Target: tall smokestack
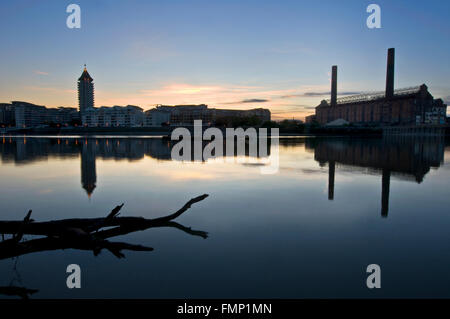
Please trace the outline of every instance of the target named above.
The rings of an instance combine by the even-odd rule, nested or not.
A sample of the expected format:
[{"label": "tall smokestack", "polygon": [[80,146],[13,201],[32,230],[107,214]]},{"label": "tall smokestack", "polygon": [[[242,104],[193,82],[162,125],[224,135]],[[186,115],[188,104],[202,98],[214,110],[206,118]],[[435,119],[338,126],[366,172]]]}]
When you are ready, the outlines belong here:
[{"label": "tall smokestack", "polygon": [[387,63],[386,85],[386,90],[385,94],[386,98],[392,98],[394,95],[394,75],[395,55],[395,48],[389,48],[388,50]]},{"label": "tall smokestack", "polygon": [[334,198],[334,194],[335,176],[335,161],[330,161],[329,164],[329,171],[328,190],[328,198],[329,200],[333,200]]},{"label": "tall smokestack", "polygon": [[332,65],[332,70],[331,89],[331,106],[336,106],[337,102],[337,66],[335,65],[333,67]]}]

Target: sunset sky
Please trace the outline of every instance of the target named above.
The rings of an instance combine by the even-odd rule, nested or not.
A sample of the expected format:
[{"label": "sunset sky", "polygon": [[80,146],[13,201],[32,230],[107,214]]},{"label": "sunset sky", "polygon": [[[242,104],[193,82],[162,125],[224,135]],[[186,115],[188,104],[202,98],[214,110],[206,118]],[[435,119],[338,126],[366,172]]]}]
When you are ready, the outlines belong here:
[{"label": "sunset sky", "polygon": [[[0,6],[0,68],[0,103],[21,100],[51,107],[62,106],[77,106],[76,80],[81,75],[84,62],[95,82],[95,106],[133,104],[148,109],[157,104],[207,104],[211,107],[241,109],[260,107],[270,108],[273,119],[292,118],[302,119],[311,113],[320,100],[328,98],[331,65],[338,65],[338,92],[345,94],[384,89],[387,47],[396,47],[396,88],[427,84],[433,96],[450,101],[450,42],[449,1],[418,1],[414,0],[366,1],[355,0],[337,1],[244,1],[146,1],[80,0],[22,1],[1,1]],[[368,29],[366,8],[371,2],[381,5],[382,29]],[[81,29],[68,29],[66,8],[71,2],[81,6]]]}]

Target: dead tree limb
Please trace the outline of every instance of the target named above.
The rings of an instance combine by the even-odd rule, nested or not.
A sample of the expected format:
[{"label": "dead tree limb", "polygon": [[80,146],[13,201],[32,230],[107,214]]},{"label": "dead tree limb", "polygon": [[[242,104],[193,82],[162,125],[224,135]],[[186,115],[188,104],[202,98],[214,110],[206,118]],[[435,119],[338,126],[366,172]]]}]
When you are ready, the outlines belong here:
[{"label": "dead tree limb", "polygon": [[[173,227],[192,235],[207,238],[207,232],[195,230],[172,221],[190,208],[193,204],[203,200],[209,195],[205,194],[190,200],[180,209],[174,213],[166,216],[153,219],[146,219],[142,217],[116,217],[124,204],[117,206],[104,218],[80,219],[69,219],[36,223],[31,220],[31,209],[23,221],[0,221],[0,232],[14,235],[13,239],[7,240],[0,243],[0,260],[35,252],[64,249],[92,250],[96,256],[105,248],[119,258],[124,258],[122,250],[141,251],[153,251],[151,247],[120,242],[112,242],[106,239],[156,227]],[[39,235],[47,237],[21,242],[23,234]],[[110,229],[100,230],[105,227],[114,227]]]},{"label": "dead tree limb", "polygon": [[153,226],[157,227],[178,217],[190,208],[193,204],[203,200],[209,195],[205,194],[190,200],[180,209],[174,213],[169,215],[153,219],[148,219],[141,217],[115,217],[119,211],[123,204],[116,207],[107,217],[103,218],[69,219],[44,222],[37,222],[25,223],[21,221],[0,221],[0,233],[9,234],[15,234],[20,231],[24,234],[35,235],[54,236],[58,236],[70,229],[80,229],[89,233],[100,228],[117,226],[124,227],[136,228],[141,226],[145,229]]}]

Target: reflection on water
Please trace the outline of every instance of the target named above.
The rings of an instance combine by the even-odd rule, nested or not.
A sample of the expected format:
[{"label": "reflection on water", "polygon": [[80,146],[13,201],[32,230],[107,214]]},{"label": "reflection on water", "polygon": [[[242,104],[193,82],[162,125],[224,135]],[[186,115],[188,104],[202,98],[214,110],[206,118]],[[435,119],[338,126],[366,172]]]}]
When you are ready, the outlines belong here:
[{"label": "reflection on water", "polygon": [[359,168],[369,168],[368,173],[376,174],[380,172],[382,176],[381,183],[382,188],[381,205],[381,215],[387,218],[389,207],[389,194],[391,174],[406,180],[414,180],[418,183],[422,182],[425,175],[429,172],[431,167],[437,168],[443,163],[444,157],[445,139],[442,137],[398,137],[400,136],[381,139],[365,140],[357,139],[346,139],[342,140],[332,139],[311,139],[307,140],[306,147],[314,151],[314,157],[323,167],[327,162],[329,167],[328,188],[328,199],[333,201],[334,197],[336,163],[343,166],[347,166]]},{"label": "reflection on water", "polygon": [[[176,162],[171,160],[172,142],[159,138],[71,138],[3,137],[0,144],[0,201],[2,205],[0,227],[5,220],[16,220],[16,228],[2,231],[6,234],[0,247],[0,295],[45,298],[66,297],[200,298],[205,297],[267,298],[340,297],[450,297],[444,277],[450,263],[450,256],[443,252],[450,250],[449,184],[448,141],[436,138],[285,138],[280,139],[280,169],[276,175],[261,175],[257,166],[239,161],[226,162],[210,159],[197,162]],[[147,221],[164,215],[190,198],[205,193],[212,195],[191,213],[183,215],[181,222],[194,224],[212,235],[205,241],[183,236],[168,229],[174,227],[187,232],[197,232],[179,224],[146,232],[118,232],[124,241],[157,248],[150,254],[130,252],[125,260],[117,260],[109,253],[95,257],[78,249],[76,245],[45,238],[23,238],[34,245],[23,245],[23,255],[8,243],[28,209],[33,209],[33,217],[36,221],[103,218],[106,209],[125,202],[127,216],[143,216]],[[65,268],[71,262],[87,268],[85,289],[70,292],[65,286]],[[384,288],[375,294],[365,287],[365,267],[372,262],[382,264]],[[39,248],[56,247],[56,251],[32,249],[37,242]],[[421,278],[419,283],[410,281],[410,277]]]},{"label": "reflection on water", "polygon": [[[171,160],[171,151],[175,143],[172,141],[161,138],[147,138],[149,139],[135,138],[35,138],[31,137],[15,138],[4,138],[1,147],[1,158],[3,163],[13,162],[19,164],[26,164],[45,159],[51,156],[60,157],[77,157],[81,152],[81,183],[89,198],[96,187],[97,176],[96,169],[96,158],[118,160],[125,159],[132,161],[142,159],[145,155],[158,160]],[[234,144],[234,156],[240,155],[237,148],[237,143]],[[249,148],[246,146],[244,156],[249,157]],[[192,153],[191,159],[194,160],[194,147],[191,147]],[[208,143],[203,141],[203,150]],[[226,147],[226,140],[224,140],[224,150]],[[267,154],[270,157],[270,147]],[[262,154],[261,157],[267,157]]]},{"label": "reflection on water", "polygon": [[[382,139],[342,139],[330,138],[282,139],[280,144],[285,146],[305,143],[306,150],[314,151],[314,159],[323,167],[328,162],[328,200],[334,200],[335,176],[336,164],[356,168],[367,168],[369,174],[382,174],[382,216],[387,216],[388,212],[390,179],[392,174],[402,179],[415,181],[420,184],[431,167],[438,168],[444,159],[445,138],[435,137],[391,137]],[[45,159],[50,156],[63,157],[77,157],[81,152],[81,183],[89,198],[96,187],[97,176],[96,169],[96,158],[117,160],[126,159],[130,161],[142,159],[145,155],[160,160],[171,160],[171,151],[174,143],[160,138],[140,139],[124,138],[4,138],[1,147],[1,158],[4,163],[13,162],[19,164],[26,164]]]}]

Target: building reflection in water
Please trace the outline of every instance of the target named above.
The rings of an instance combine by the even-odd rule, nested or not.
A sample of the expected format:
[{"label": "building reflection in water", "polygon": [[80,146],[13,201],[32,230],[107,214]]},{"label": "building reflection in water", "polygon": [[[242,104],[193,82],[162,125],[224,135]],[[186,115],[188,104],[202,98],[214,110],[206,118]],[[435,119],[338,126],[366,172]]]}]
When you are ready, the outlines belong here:
[{"label": "building reflection in water", "polygon": [[[57,138],[42,138],[2,137],[2,143],[0,143],[0,157],[3,162],[13,162],[18,165],[22,165],[42,160],[46,160],[50,157],[67,158],[76,158],[81,155],[81,185],[90,198],[96,187],[97,180],[96,167],[96,158],[107,159],[135,161],[143,158],[147,156],[163,161],[170,161],[172,147],[177,143],[170,140],[161,138],[67,138],[63,137]],[[249,156],[249,150],[247,146],[244,154],[238,154],[237,143],[235,143],[234,156],[240,155]],[[270,139],[268,139],[269,143],[267,156],[270,156]],[[194,146],[191,147],[192,154],[191,159],[194,159]],[[209,143],[204,141],[202,149]],[[226,149],[225,140],[224,142],[224,153]],[[261,154],[261,158],[268,157]]]},{"label": "building reflection in water", "polygon": [[347,138],[340,139],[334,138],[318,138],[306,140],[306,148],[314,151],[314,157],[323,167],[328,162],[328,199],[333,201],[335,194],[335,175],[336,163],[341,168],[350,167],[354,171],[359,168],[370,174],[381,174],[381,215],[387,218],[389,207],[390,181],[392,175],[399,179],[414,181],[420,184],[432,167],[437,169],[444,161],[445,139],[442,137],[404,137],[396,136],[377,139],[369,139]]},{"label": "building reflection in water", "polygon": [[[431,168],[438,168],[443,162],[446,142],[443,138],[433,137],[390,137],[386,138],[361,139],[357,138],[321,138],[281,139],[279,144],[285,147],[305,145],[306,150],[314,151],[314,159],[322,166],[328,165],[328,199],[332,201],[335,197],[335,169],[358,171],[369,174],[381,175],[381,216],[388,216],[391,175],[400,179],[421,183]],[[97,185],[96,158],[135,161],[147,156],[163,161],[171,161],[171,149],[176,142],[160,138],[43,138],[3,137],[0,146],[0,154],[2,162],[13,162],[20,165],[42,160],[46,160],[50,157],[66,158],[74,158],[81,157],[81,185],[90,198]],[[247,147],[245,156],[249,156]],[[237,151],[235,146],[235,157]]]},{"label": "building reflection in water", "polygon": [[96,143],[90,140],[86,139],[82,144],[81,153],[81,180],[82,186],[85,190],[89,197],[90,198],[96,186],[96,180],[97,182],[96,173]]}]

